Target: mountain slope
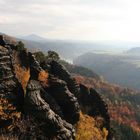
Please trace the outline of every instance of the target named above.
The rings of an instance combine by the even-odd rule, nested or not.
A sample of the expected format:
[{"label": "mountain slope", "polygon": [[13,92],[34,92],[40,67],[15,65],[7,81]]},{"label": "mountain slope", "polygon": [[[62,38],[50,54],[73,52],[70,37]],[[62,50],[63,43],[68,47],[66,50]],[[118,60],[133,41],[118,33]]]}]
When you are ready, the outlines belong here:
[{"label": "mountain slope", "polygon": [[103,76],[106,80],[112,83],[118,84],[124,86],[139,90],[140,89],[139,85],[140,81],[140,68],[139,70],[140,63],[140,59],[139,55],[125,55],[127,54],[117,55],[100,53],[88,53],[78,57],[78,58],[74,60],[74,64],[83,66],[92,70]]},{"label": "mountain slope", "polygon": [[[111,123],[114,129],[116,129],[116,133],[115,137],[120,137],[115,139],[118,139],[125,140],[124,137],[125,136],[130,133],[132,133],[128,131],[132,131],[135,135],[132,135],[130,138],[129,136],[125,139],[129,140],[127,139],[133,140],[131,139],[133,136],[133,139],[138,140],[140,137],[139,138],[140,132],[140,120],[139,122],[140,114],[140,93],[139,93],[136,91],[122,87],[117,85],[111,84],[105,81],[96,80],[96,79],[78,75],[73,76],[76,78],[77,82],[82,83],[89,87],[94,87],[102,96],[105,100],[108,105],[111,118]],[[121,127],[127,127],[131,130],[127,131],[124,132],[126,133],[121,133],[125,130]],[[138,138],[135,138],[136,137]]]}]

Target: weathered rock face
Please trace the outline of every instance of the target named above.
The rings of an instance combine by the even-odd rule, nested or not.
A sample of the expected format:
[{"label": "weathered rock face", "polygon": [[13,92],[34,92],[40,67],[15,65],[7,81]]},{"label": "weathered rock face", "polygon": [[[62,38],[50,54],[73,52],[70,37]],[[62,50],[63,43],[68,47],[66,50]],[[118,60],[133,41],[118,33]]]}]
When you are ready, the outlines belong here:
[{"label": "weathered rock face", "polygon": [[25,103],[26,107],[25,110],[29,113],[30,113],[35,116],[35,119],[38,119],[43,121],[44,123],[44,128],[46,128],[47,129],[43,131],[47,131],[44,133],[48,135],[46,136],[51,138],[54,137],[56,137],[58,139],[69,140],[67,139],[72,140],[74,137],[74,131],[75,133],[73,126],[70,124],[69,124],[60,118],[57,114],[52,111],[48,103],[44,101],[41,97],[41,86],[39,82],[34,80],[30,80],[30,81],[27,88],[27,94],[25,98]]},{"label": "weathered rock face", "polygon": [[29,51],[28,55],[29,59],[30,71],[30,76],[33,80],[34,79],[38,80],[38,75],[41,70],[42,72],[42,67],[41,69],[40,65],[38,61],[36,61],[35,56],[31,53]]},{"label": "weathered rock face", "polygon": [[[12,61],[13,56],[13,52],[11,48],[10,41],[6,43],[5,44],[4,37],[5,36],[0,36],[0,72],[0,104],[1,110],[0,108],[1,113],[0,118],[0,122],[1,128],[6,127],[12,125],[13,121],[18,119],[18,115],[17,110],[22,108],[21,107],[20,104],[22,103],[19,101],[24,101],[22,100],[24,99],[20,100],[21,95],[23,95],[23,91],[21,86],[17,79],[16,80],[15,75],[13,69],[13,59]],[[19,91],[20,92],[20,96],[19,97],[19,93],[18,95]]]},{"label": "weathered rock face", "polygon": [[10,46],[0,46],[0,92],[1,90],[0,94],[0,98],[8,98],[6,99],[11,100],[15,102],[17,97],[17,90],[16,92],[17,86],[16,88],[17,83],[15,82],[17,82],[14,76],[14,74],[12,68],[11,53]]},{"label": "weathered rock face", "polygon": [[49,72],[54,76],[50,76],[49,79],[49,83],[50,87],[46,89],[51,96],[53,96],[53,97],[59,105],[62,110],[64,118],[65,119],[69,122],[73,124],[77,122],[79,119],[79,113],[80,109],[78,101],[76,97],[74,96],[77,96],[80,90],[79,86],[76,82],[71,76],[69,72],[60,64],[56,61],[52,61],[49,65],[50,67]]},{"label": "weathered rock face", "polygon": [[71,92],[76,96],[77,96],[80,90],[79,86],[76,82],[74,78],[71,77],[70,73],[66,70],[64,66],[63,66],[57,62],[56,61],[52,61],[50,64],[51,68],[50,67],[51,70],[50,71],[53,75],[58,76],[61,80],[65,81],[68,87],[68,88],[70,91]]},{"label": "weathered rock face", "polygon": [[48,91],[54,98],[57,102],[61,108],[63,113],[63,115],[66,120],[67,121],[73,124],[77,122],[79,119],[79,110],[80,112],[79,104],[77,99],[68,89],[65,82],[57,78],[50,78],[50,86],[48,90]]},{"label": "weathered rock face", "polygon": [[[79,120],[80,115],[80,111],[81,111],[93,117],[98,116],[98,115],[104,118],[104,126],[110,131],[109,119],[109,115],[107,113],[107,107],[104,101],[100,97],[98,93],[93,89],[89,89],[83,85],[78,85],[75,80],[71,76],[69,72],[60,64],[56,61],[52,61],[43,66],[43,69],[40,65],[33,54],[29,52],[24,51],[18,52],[17,47],[16,49],[18,43],[14,41],[10,41],[6,36],[0,35],[0,98],[5,98],[17,106],[18,110],[19,108],[25,116],[32,116],[32,117],[36,123],[41,124],[40,130],[44,133],[43,134],[46,139],[69,140],[75,140],[75,126]],[[25,89],[22,88],[23,83],[19,81],[17,77],[15,77],[16,74],[14,70],[14,63],[19,63],[15,59],[13,51],[20,55],[16,59],[24,58],[24,60],[20,60],[20,62],[25,64],[21,64],[22,69],[26,69],[26,66],[30,70],[30,74],[27,86],[24,87]],[[46,77],[47,73],[50,76]],[[46,78],[44,82],[44,77]],[[43,74],[40,76],[38,75]]]}]

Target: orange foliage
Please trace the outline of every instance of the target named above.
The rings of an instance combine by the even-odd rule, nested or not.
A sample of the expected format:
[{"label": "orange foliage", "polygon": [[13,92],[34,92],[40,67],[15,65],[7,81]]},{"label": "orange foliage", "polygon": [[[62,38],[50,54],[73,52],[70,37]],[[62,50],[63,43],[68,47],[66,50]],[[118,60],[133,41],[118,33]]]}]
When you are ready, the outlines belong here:
[{"label": "orange foliage", "polygon": [[24,92],[25,95],[26,92],[26,87],[28,83],[30,76],[30,68],[21,67],[20,65],[17,65],[13,68],[15,68],[15,71],[16,77],[21,84],[23,88]]},{"label": "orange foliage", "polygon": [[97,127],[96,127],[95,123],[96,124],[95,120],[93,120],[95,119],[87,115],[80,113],[80,119],[77,125],[76,130],[76,140],[106,140],[107,134],[108,136],[108,131],[104,128],[102,132],[101,129]]},{"label": "orange foliage", "polygon": [[140,132],[140,127],[139,123],[135,120],[135,112],[131,110],[127,104],[125,103],[120,104],[118,103],[117,105],[109,104],[109,109],[110,115],[112,120],[115,120],[120,123],[128,125],[129,124],[133,129],[134,130],[138,132]]},{"label": "orange foliage", "polygon": [[105,92],[109,92],[113,94],[113,95],[116,94],[120,93],[123,89],[123,88],[117,85],[108,83],[107,81],[95,80],[97,79],[92,78],[79,75],[78,75],[74,76],[74,77],[78,83],[81,83],[87,86],[88,87],[93,88],[100,89]]},{"label": "orange foliage", "polygon": [[49,76],[48,72],[47,72],[43,70],[41,71],[40,72],[38,76],[38,80],[42,82],[46,85],[48,85],[48,76]]}]

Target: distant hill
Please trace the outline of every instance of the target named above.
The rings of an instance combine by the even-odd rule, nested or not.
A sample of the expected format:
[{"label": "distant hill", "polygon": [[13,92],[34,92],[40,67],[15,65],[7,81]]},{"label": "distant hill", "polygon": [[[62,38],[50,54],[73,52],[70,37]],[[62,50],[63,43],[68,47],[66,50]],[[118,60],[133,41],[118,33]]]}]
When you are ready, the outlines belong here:
[{"label": "distant hill", "polygon": [[46,42],[47,39],[39,36],[35,34],[29,34],[31,35],[24,36],[20,36],[19,38],[30,41],[40,42],[44,41],[42,42]]},{"label": "distant hill", "polygon": [[102,80],[102,78],[96,73],[94,71],[84,67],[75,65],[68,63],[65,61],[61,60],[61,64],[65,66],[70,73],[75,74],[79,74],[84,76],[93,78],[97,80]]},{"label": "distant hill", "polygon": [[121,52],[127,50],[132,47],[132,45],[131,43],[121,42],[90,42],[82,41],[64,40],[60,40],[50,39],[44,38],[34,34],[33,34],[22,37],[17,37],[21,39],[18,40],[22,40],[26,46],[28,48],[32,50],[39,50],[44,52],[44,53],[48,51],[49,50],[53,50],[59,53],[60,56],[66,60],[70,60],[71,61],[77,57],[85,53],[90,52],[103,52],[107,53],[108,52],[112,53]]},{"label": "distant hill", "polygon": [[34,51],[39,50],[47,53],[48,50],[53,50],[59,53],[61,57],[65,59],[65,60],[69,60],[71,61],[78,56],[80,56],[80,55],[89,51],[92,51],[93,50],[93,46],[97,46],[95,44],[89,43],[83,43],[70,41],[56,40],[52,40],[46,39],[36,35],[28,35],[30,36],[21,37],[17,40],[22,40],[22,41],[28,49]]},{"label": "distant hill", "polygon": [[129,53],[140,54],[140,47],[135,47],[133,48],[132,48],[126,52]]},{"label": "distant hill", "polygon": [[86,67],[87,68],[94,70],[97,73],[101,75],[107,80],[112,83],[120,84],[120,85],[129,87],[140,90],[140,56],[138,55],[119,55],[103,54],[91,53],[87,53],[85,54],[80,56],[76,59],[74,60],[74,64]]}]

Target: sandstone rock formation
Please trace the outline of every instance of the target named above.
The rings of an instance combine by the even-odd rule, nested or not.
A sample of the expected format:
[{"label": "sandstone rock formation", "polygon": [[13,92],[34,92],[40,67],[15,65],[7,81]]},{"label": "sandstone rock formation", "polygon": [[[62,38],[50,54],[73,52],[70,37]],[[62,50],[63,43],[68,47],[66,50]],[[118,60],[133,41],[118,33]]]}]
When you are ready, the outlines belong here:
[{"label": "sandstone rock formation", "polygon": [[[93,117],[100,116],[104,119],[103,127],[107,128],[110,134],[110,119],[108,113],[107,107],[105,103],[97,92],[93,89],[89,89],[83,85],[78,85],[75,80],[71,76],[69,72],[57,61],[53,61],[49,62],[42,68],[32,53],[25,50],[17,50],[18,43],[15,41],[11,41],[8,37],[4,35],[0,35],[0,99],[5,99],[13,105],[19,111],[21,111],[24,116],[32,116],[35,122],[42,124],[41,130],[43,134],[46,139],[69,140],[74,140],[76,133],[76,125],[79,120],[81,110],[84,113]],[[21,76],[19,79],[20,71],[18,76],[15,69],[15,65],[19,65],[24,72],[27,69],[28,78]],[[26,82],[22,82],[22,78],[26,78]],[[8,125],[5,122],[4,126]],[[20,136],[19,139],[23,139]],[[109,134],[108,137],[109,140]]]}]

